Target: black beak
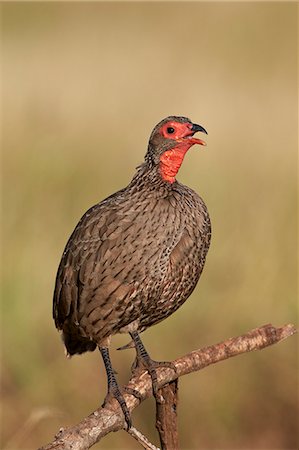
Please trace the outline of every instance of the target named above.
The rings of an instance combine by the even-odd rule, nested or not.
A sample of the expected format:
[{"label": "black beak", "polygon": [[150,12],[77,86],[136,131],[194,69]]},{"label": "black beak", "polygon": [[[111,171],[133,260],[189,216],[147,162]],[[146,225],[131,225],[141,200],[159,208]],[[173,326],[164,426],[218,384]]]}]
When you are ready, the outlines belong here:
[{"label": "black beak", "polygon": [[192,124],[192,128],[191,129],[194,133],[197,132],[202,132],[206,134],[208,134],[206,130],[200,125],[196,124]]}]

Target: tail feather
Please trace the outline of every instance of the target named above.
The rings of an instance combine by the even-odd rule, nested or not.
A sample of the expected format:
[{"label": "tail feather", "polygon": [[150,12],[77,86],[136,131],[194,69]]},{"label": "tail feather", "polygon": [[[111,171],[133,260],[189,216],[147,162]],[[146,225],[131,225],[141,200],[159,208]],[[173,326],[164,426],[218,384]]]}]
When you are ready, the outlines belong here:
[{"label": "tail feather", "polygon": [[96,343],[86,338],[79,336],[74,336],[74,334],[66,333],[68,332],[63,332],[62,336],[63,340],[66,350],[67,357],[70,357],[75,354],[81,354],[88,351],[93,351],[96,349],[97,345]]}]

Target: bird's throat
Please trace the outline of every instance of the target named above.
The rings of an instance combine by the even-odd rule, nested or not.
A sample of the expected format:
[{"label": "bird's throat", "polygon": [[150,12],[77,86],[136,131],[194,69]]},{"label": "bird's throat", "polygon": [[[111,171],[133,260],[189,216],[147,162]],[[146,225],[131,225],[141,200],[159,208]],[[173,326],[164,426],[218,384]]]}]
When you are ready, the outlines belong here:
[{"label": "bird's throat", "polygon": [[176,175],[183,161],[184,157],[186,153],[190,147],[190,145],[186,145],[184,146],[180,145],[164,152],[160,158],[160,172],[163,179],[164,180],[172,184],[175,180]]}]

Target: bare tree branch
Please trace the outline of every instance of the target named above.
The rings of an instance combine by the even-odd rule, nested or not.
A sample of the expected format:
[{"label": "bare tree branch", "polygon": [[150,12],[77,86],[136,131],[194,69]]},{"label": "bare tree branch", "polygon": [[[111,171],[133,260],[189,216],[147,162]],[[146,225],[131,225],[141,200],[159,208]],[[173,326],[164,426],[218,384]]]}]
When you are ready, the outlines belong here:
[{"label": "bare tree branch", "polygon": [[[254,350],[260,350],[266,347],[279,342],[297,332],[294,325],[290,324],[277,328],[269,324],[258,328],[254,329],[245,334],[190,353],[172,362],[176,370],[168,367],[161,367],[157,369],[158,385],[160,389],[164,386],[183,375],[200,370],[210,365],[229,358],[235,356]],[[113,398],[104,408],[100,408],[95,411],[76,425],[65,429],[61,429],[52,442],[38,450],[87,450],[100,440],[104,436],[113,431],[117,431],[121,429],[126,429],[124,418],[117,401]],[[143,371],[137,376],[132,377],[127,386],[129,389],[133,389],[139,393],[138,398],[125,392],[124,397],[130,412],[138,406],[140,402],[152,395],[152,388],[151,379],[147,372]]]},{"label": "bare tree branch", "polygon": [[177,414],[178,398],[178,378],[158,390],[158,394],[156,400],[156,427],[159,434],[162,450],[166,450],[168,449],[175,450],[179,449],[178,420]]},{"label": "bare tree branch", "polygon": [[139,431],[134,427],[132,426],[131,428],[126,431],[132,436],[142,445],[145,450],[161,450],[149,442],[147,438]]}]

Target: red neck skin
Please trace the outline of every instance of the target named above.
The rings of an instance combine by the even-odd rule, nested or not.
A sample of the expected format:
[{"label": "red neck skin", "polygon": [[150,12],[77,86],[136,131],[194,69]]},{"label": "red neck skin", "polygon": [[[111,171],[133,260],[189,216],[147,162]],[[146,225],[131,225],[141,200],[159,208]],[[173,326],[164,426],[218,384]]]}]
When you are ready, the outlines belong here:
[{"label": "red neck skin", "polygon": [[172,184],[175,180],[175,177],[183,161],[184,157],[186,153],[193,143],[189,142],[184,142],[173,148],[164,152],[160,158],[160,172],[163,180],[168,182]]}]

